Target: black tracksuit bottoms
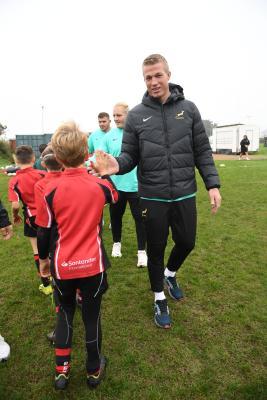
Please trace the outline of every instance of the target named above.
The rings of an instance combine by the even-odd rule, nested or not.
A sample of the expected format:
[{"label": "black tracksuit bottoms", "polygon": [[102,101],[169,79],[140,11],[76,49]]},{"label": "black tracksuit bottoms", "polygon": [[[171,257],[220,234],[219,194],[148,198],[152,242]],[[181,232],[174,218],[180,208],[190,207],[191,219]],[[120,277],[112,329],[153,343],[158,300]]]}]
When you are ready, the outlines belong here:
[{"label": "black tracksuit bottoms", "polygon": [[136,231],[138,250],[145,250],[146,246],[146,236],[145,229],[141,214],[139,199],[137,192],[128,192],[118,191],[119,195],[118,202],[114,204],[110,204],[110,214],[112,234],[113,238],[113,242],[121,242],[122,230],[122,219],[126,209],[127,203],[128,202],[130,207],[131,213],[134,219]]},{"label": "black tracksuit bottoms", "polygon": [[100,311],[102,296],[108,286],[106,273],[104,272],[91,277],[66,280],[59,280],[54,278],[54,288],[58,304],[57,306],[56,339],[55,345],[56,363],[56,372],[63,373],[68,371],[70,367],[72,339],[73,331],[73,321],[76,305],[76,290],[80,289],[82,300],[82,317],[85,329],[85,343],[87,352],[86,369],[88,373],[93,373],[99,369],[100,363],[101,342],[102,342]]},{"label": "black tracksuit bottoms", "polygon": [[181,201],[170,202],[165,202],[150,200],[140,199],[142,215],[146,229],[147,242],[148,270],[151,288],[152,292],[159,292],[163,291],[164,266],[164,255],[169,233],[169,228],[171,229],[174,246],[170,254],[166,267],[171,271],[177,271],[180,267],[186,258],[193,249],[195,245],[197,219],[196,204],[196,198],[192,197]]}]

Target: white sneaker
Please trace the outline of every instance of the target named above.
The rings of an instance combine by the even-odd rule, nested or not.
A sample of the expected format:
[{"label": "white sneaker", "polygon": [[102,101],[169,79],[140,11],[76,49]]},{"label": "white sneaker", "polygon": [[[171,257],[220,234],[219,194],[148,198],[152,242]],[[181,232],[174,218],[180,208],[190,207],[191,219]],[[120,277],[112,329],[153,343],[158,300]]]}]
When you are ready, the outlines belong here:
[{"label": "white sneaker", "polygon": [[138,252],[137,257],[138,255],[137,267],[143,268],[141,267],[147,267],[147,255],[145,250],[138,250]]},{"label": "white sneaker", "polygon": [[121,248],[121,243],[119,242],[117,242],[113,244],[112,252],[111,256],[114,257],[122,257]]},{"label": "white sneaker", "polygon": [[3,361],[7,360],[10,354],[10,346],[5,342],[4,338],[0,335],[0,362]]}]

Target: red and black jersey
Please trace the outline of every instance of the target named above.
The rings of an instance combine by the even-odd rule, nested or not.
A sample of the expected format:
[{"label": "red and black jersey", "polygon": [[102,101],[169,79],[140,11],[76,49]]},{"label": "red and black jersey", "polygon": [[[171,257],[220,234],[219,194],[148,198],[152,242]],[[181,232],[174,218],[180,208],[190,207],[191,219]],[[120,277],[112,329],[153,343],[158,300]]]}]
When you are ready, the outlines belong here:
[{"label": "red and black jersey", "polygon": [[45,177],[37,182],[34,187],[34,194],[36,209],[38,209],[38,205],[42,202],[44,192],[46,187],[51,181],[52,180],[57,179],[61,176],[62,172],[60,171],[49,171],[51,172],[47,172]]},{"label": "red and black jersey", "polygon": [[13,202],[17,202],[22,201],[24,213],[26,218],[28,218],[36,215],[36,208],[34,194],[34,186],[40,179],[44,178],[46,172],[34,169],[32,167],[28,167],[17,171],[15,176],[9,181],[8,193],[8,197],[9,201]]},{"label": "red and black jersey", "polygon": [[104,206],[107,202],[114,203],[118,200],[118,195],[111,182],[88,174],[86,168],[69,168],[64,171],[59,179],[53,180],[46,186],[43,200],[38,207],[38,211],[36,219],[36,223],[39,227],[47,228],[49,235],[48,239],[44,229],[40,229],[38,233],[38,245],[39,255],[41,259],[45,259],[50,251],[51,259],[51,272],[54,277],[65,280],[92,276],[100,273],[105,270],[105,254],[101,238],[101,232],[102,214]]}]

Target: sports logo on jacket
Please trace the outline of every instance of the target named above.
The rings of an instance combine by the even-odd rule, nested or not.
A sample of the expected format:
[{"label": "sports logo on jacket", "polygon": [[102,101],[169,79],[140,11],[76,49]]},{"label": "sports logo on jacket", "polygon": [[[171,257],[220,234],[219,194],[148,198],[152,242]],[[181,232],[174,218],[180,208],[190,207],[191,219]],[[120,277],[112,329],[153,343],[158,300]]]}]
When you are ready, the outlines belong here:
[{"label": "sports logo on jacket", "polygon": [[184,110],[182,111],[177,113],[175,117],[175,119],[181,120],[179,119],[184,119]]}]

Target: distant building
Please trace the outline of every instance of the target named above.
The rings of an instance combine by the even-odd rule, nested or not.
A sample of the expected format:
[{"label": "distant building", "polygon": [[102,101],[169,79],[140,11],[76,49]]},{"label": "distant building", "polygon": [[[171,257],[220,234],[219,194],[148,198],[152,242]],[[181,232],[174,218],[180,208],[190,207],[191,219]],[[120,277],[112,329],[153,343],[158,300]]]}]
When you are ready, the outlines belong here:
[{"label": "distant building", "polygon": [[255,152],[259,150],[260,128],[254,125],[249,125],[243,124],[237,123],[239,124],[225,125],[220,125],[213,129],[212,134],[209,138],[213,153],[236,154],[240,153],[240,143],[244,135],[248,135],[247,136],[250,142],[249,152]]}]

